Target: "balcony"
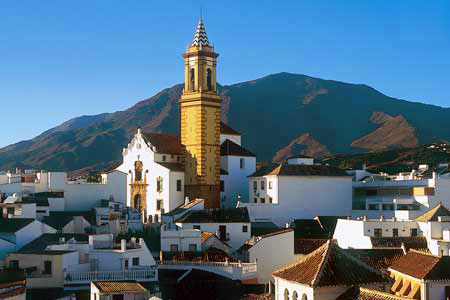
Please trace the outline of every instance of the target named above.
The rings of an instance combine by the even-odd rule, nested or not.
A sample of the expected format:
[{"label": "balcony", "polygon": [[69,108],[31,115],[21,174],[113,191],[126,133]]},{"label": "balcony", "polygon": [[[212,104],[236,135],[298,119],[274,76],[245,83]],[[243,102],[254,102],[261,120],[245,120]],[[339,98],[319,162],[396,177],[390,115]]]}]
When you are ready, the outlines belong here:
[{"label": "balcony", "polygon": [[75,284],[87,284],[93,281],[120,281],[124,280],[145,281],[157,281],[157,273],[155,267],[148,266],[143,268],[126,270],[116,271],[82,271],[64,272],[64,285]]},{"label": "balcony", "polygon": [[239,263],[217,262],[189,261],[163,261],[159,263],[159,269],[197,269],[213,273],[229,278],[233,280],[238,280],[245,281],[251,279],[255,279],[257,276],[257,263]]}]

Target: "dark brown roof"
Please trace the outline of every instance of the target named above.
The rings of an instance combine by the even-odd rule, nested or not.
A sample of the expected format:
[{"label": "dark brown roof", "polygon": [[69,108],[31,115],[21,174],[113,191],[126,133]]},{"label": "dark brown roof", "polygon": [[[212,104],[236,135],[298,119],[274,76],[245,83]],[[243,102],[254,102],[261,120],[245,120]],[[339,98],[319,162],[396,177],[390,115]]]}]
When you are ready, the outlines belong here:
[{"label": "dark brown roof", "polygon": [[408,298],[387,293],[383,291],[374,290],[365,288],[360,288],[356,286],[349,289],[335,300],[406,300],[410,298]]},{"label": "dark brown roof", "polygon": [[213,262],[238,262],[237,260],[229,255],[225,252],[216,248],[212,247],[203,252],[182,251],[178,252],[163,252],[163,262],[176,261],[192,261]]},{"label": "dark brown roof", "polygon": [[427,250],[428,248],[426,237],[370,237],[373,248],[398,248],[402,247],[402,243],[405,246],[406,250],[412,249],[421,250]]},{"label": "dark brown roof", "polygon": [[227,140],[223,142],[220,148],[220,155],[223,156],[237,156],[252,157],[256,157],[256,155],[239,145],[227,139]]},{"label": "dark brown roof", "polygon": [[195,210],[189,211],[186,215],[175,221],[177,223],[250,223],[250,220],[247,208],[243,207],[244,208],[233,208],[215,209],[199,210]]},{"label": "dark brown roof", "polygon": [[156,162],[160,165],[170,170],[170,171],[177,172],[184,172],[185,169],[183,164],[179,163],[167,162]]},{"label": "dark brown roof", "polygon": [[288,232],[295,231],[291,228],[285,228],[287,229],[282,229],[278,231],[273,232],[258,236],[258,238],[262,239],[265,238],[271,237],[276,235],[283,234]]},{"label": "dark brown roof", "polygon": [[131,281],[98,281],[92,283],[103,293],[107,293],[122,292],[126,291],[141,292],[147,292],[147,288],[146,290],[140,283]]},{"label": "dark brown roof", "polygon": [[319,248],[327,242],[327,239],[310,239],[296,238],[294,241],[294,254],[301,254],[305,255],[310,253],[314,251]]},{"label": "dark brown roof", "polygon": [[441,216],[450,216],[450,210],[448,209],[440,203],[435,207],[426,213],[417,218],[415,221],[420,222],[438,221],[438,217]]},{"label": "dark brown roof", "polygon": [[143,136],[146,142],[150,144],[155,147],[157,152],[165,154],[184,154],[184,148],[180,140],[179,136],[170,134],[150,133],[142,133]]},{"label": "dark brown roof", "polygon": [[27,218],[11,218],[13,219],[7,218],[0,218],[0,233],[14,233],[20,230],[35,221],[35,219]]},{"label": "dark brown roof", "polygon": [[301,257],[298,261],[293,264],[273,273],[273,276],[311,286],[312,287],[339,286],[348,286],[386,282],[381,273],[373,269],[363,262],[348,254],[333,243],[329,241],[313,252],[305,256]]},{"label": "dark brown roof", "polygon": [[295,237],[298,238],[327,239],[333,237],[337,222],[338,218],[345,218],[341,216],[318,216],[313,219],[300,219],[294,220],[293,225],[295,229]]},{"label": "dark brown roof", "polygon": [[402,257],[404,256],[404,251],[400,248],[396,249],[345,249],[348,253],[364,262],[373,268],[383,272],[386,272],[389,267]]},{"label": "dark brown roof", "polygon": [[450,280],[450,256],[445,256],[439,257],[426,253],[412,250],[395,262],[390,268],[390,269],[413,277],[418,279],[429,280]]},{"label": "dark brown roof", "polygon": [[237,131],[232,128],[228,125],[222,122],[220,122],[220,132],[221,134],[230,135],[240,135],[238,136],[242,135]]},{"label": "dark brown roof", "polygon": [[295,165],[291,164],[281,163],[274,169],[269,173],[265,175],[289,176],[350,176],[344,170],[334,167],[327,166],[321,165]]}]

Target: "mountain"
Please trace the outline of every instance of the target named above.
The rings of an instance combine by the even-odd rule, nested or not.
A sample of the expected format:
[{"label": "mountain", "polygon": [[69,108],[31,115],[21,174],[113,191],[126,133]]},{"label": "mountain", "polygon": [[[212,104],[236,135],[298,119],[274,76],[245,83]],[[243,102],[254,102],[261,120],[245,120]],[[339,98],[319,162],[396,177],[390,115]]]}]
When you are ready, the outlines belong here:
[{"label": "mountain", "polygon": [[[450,109],[391,98],[366,85],[354,84],[316,78],[298,74],[278,73],[255,80],[227,86],[220,86],[219,91],[222,97],[222,119],[234,128],[242,133],[244,146],[258,155],[258,160],[280,161],[296,153],[322,157],[338,153],[354,153],[415,146],[450,139],[449,127]],[[82,171],[102,169],[120,161],[122,148],[126,146],[138,126],[145,131],[179,133],[179,108],[178,101],[184,85],[179,84],[163,90],[152,97],[139,102],[127,110],[108,114],[75,118],[47,131],[31,140],[23,141],[0,149],[0,169],[10,169],[14,167],[29,167],[53,170]]]}]

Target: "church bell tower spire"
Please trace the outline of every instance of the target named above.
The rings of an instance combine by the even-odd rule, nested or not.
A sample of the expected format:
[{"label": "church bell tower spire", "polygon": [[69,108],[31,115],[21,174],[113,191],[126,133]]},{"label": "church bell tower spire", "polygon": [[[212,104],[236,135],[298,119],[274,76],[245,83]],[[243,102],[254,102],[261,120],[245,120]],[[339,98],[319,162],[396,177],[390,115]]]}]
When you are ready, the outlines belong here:
[{"label": "church bell tower spire", "polygon": [[201,198],[205,200],[205,208],[220,208],[220,133],[221,99],[217,92],[216,75],[216,64],[218,55],[209,41],[206,32],[202,19],[200,19],[197,26],[191,46],[183,55],[185,67],[185,80],[183,93],[180,99],[181,123],[181,142],[186,148],[185,171],[185,193],[190,199]]}]

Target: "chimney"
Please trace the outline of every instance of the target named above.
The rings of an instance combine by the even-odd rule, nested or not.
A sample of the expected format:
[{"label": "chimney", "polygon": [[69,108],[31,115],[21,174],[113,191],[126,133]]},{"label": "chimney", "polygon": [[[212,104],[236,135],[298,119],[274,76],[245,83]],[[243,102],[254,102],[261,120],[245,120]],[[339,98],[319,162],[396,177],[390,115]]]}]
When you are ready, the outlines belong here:
[{"label": "chimney", "polygon": [[139,238],[139,244],[142,248],[143,247],[145,242],[143,238]]},{"label": "chimney", "polygon": [[126,241],[127,240],[123,239],[121,241],[121,251],[124,252],[126,251]]},{"label": "chimney", "polygon": [[136,244],[136,237],[132,237],[131,239],[131,243],[134,247]]},{"label": "chimney", "polygon": [[185,198],[185,203],[183,204],[187,205],[190,201],[189,202],[189,198],[187,195]]}]

